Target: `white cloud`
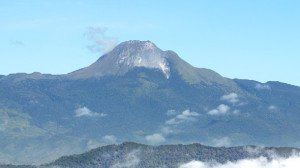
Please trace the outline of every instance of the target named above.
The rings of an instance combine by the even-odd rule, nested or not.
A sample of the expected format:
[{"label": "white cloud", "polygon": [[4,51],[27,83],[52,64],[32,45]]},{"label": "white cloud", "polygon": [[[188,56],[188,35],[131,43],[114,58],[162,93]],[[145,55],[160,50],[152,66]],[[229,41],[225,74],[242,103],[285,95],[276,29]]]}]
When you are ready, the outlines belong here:
[{"label": "white cloud", "polygon": [[117,140],[117,138],[113,135],[106,135],[102,137],[102,140],[107,144],[116,144]]},{"label": "white cloud", "polygon": [[107,30],[106,28],[96,27],[89,27],[85,35],[86,35],[87,39],[91,42],[91,45],[87,45],[88,49],[94,52],[106,53],[110,51],[118,44],[118,40],[116,38],[108,36],[106,35]]},{"label": "white cloud", "polygon": [[77,108],[75,111],[75,117],[104,117],[108,115],[104,113],[97,113],[92,111],[88,108],[84,106],[84,107]]},{"label": "white cloud", "polygon": [[212,115],[224,115],[228,113],[229,113],[230,109],[230,107],[224,104],[219,105],[216,109],[214,109],[212,110],[207,113],[207,114]]},{"label": "white cloud", "polygon": [[168,110],[166,114],[169,116],[172,116],[172,118],[166,121],[165,122],[157,132],[151,135],[146,136],[145,138],[148,143],[154,144],[158,144],[162,143],[166,141],[166,137],[171,134],[176,134],[174,133],[178,132],[178,127],[186,122],[197,121],[197,117],[201,115],[200,114],[196,112],[191,112],[190,110],[186,110],[179,114],[174,110]]},{"label": "white cloud", "polygon": [[125,156],[125,158],[111,166],[111,168],[132,168],[137,167],[140,161],[140,159],[138,157],[139,151],[137,150],[133,150],[135,151],[132,151]]},{"label": "white cloud", "polygon": [[192,161],[181,165],[179,168],[298,168],[300,164],[300,157],[298,156],[291,156],[293,157],[285,158],[277,158],[269,159],[265,157],[261,157],[252,159],[247,159],[239,160],[235,162],[228,162],[224,164],[210,162]]},{"label": "white cloud", "polygon": [[277,107],[274,105],[270,105],[268,108],[268,110],[272,111],[277,110]]},{"label": "white cloud", "polygon": [[179,168],[208,168],[206,164],[206,163],[199,161],[194,161],[196,160],[192,161],[191,161],[187,163],[181,165]]},{"label": "white cloud", "polygon": [[180,114],[179,114],[175,117],[171,119],[166,121],[166,124],[169,125],[173,125],[182,123],[186,121],[195,121],[197,116],[199,116],[199,113],[193,112],[190,111],[190,110],[186,110],[184,111]]},{"label": "white cloud", "polygon": [[255,85],[255,89],[260,90],[271,90],[271,87],[269,85],[265,84],[256,83]]},{"label": "white cloud", "polygon": [[213,146],[220,147],[227,147],[231,145],[232,143],[230,138],[228,137],[223,137],[219,139],[215,139],[212,141],[213,145]]},{"label": "white cloud", "polygon": [[226,95],[223,95],[221,98],[221,100],[226,101],[230,103],[235,103],[239,102],[239,98],[237,94],[235,93],[230,93]]},{"label": "white cloud", "polygon": [[159,133],[154,133],[156,134],[149,135],[144,138],[150,143],[153,144],[159,144],[165,142],[166,140],[163,135]]},{"label": "white cloud", "polygon": [[172,133],[175,131],[173,129],[167,126],[164,126],[161,130],[162,134],[167,135]]},{"label": "white cloud", "polygon": [[86,145],[87,147],[86,146],[87,150],[89,150],[94,149],[103,145],[99,142],[95,140],[92,140],[92,139],[88,141]]},{"label": "white cloud", "polygon": [[174,110],[168,110],[166,114],[168,116],[176,115],[178,113]]},{"label": "white cloud", "polygon": [[232,114],[237,115],[241,114],[240,111],[241,110],[234,110],[232,113]]}]

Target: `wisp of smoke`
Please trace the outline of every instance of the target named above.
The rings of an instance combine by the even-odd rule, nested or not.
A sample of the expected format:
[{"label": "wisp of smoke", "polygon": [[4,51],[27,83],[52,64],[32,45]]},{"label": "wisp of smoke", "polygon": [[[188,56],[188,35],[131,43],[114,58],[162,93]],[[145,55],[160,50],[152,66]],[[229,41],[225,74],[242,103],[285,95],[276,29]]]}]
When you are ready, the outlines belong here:
[{"label": "wisp of smoke", "polygon": [[106,28],[94,27],[89,27],[85,35],[90,42],[91,44],[86,47],[91,51],[94,52],[106,53],[110,51],[118,44],[118,40],[114,37],[109,36],[106,34],[107,30]]}]

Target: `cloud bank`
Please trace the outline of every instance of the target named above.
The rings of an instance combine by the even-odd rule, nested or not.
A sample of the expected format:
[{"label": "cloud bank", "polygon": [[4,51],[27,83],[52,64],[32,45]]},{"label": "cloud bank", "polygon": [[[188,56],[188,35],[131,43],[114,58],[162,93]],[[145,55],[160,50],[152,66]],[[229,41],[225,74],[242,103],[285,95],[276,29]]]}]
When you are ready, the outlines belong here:
[{"label": "cloud bank", "polygon": [[224,164],[210,162],[192,161],[181,165],[179,168],[298,168],[300,164],[300,157],[298,156],[291,156],[293,157],[285,158],[274,158],[270,160],[269,160],[265,157],[261,157],[253,159],[246,159],[240,160],[236,162],[228,162]]}]

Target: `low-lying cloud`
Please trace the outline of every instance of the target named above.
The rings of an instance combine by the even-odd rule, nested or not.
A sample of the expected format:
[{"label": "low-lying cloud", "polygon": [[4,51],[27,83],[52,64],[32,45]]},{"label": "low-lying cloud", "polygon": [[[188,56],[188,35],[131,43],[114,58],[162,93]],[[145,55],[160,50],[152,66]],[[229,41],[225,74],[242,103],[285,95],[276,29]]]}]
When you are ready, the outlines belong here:
[{"label": "low-lying cloud", "polygon": [[180,113],[174,110],[168,110],[166,114],[167,116],[171,117],[171,118],[165,121],[165,122],[157,132],[153,134],[145,136],[145,139],[148,143],[153,144],[160,144],[165,142],[166,141],[166,137],[171,134],[176,134],[176,133],[181,125],[184,124],[191,122],[197,121],[197,117],[201,116],[200,115],[199,113],[190,111],[191,110],[186,110]]},{"label": "low-lying cloud", "polygon": [[180,165],[179,168],[298,168],[300,164],[300,157],[296,155],[288,158],[275,158],[269,159],[265,157],[261,157],[252,159],[245,159],[234,162],[228,162],[224,164],[217,163],[213,162],[209,162],[193,161]]},{"label": "low-lying cloud", "polygon": [[230,94],[223,95],[221,98],[221,100],[226,101],[230,103],[238,103],[239,101],[239,96],[235,93],[228,93]]},{"label": "low-lying cloud", "polygon": [[224,104],[220,104],[217,108],[214,109],[209,111],[207,114],[212,115],[224,115],[229,113],[230,112],[230,108],[229,106]]},{"label": "low-lying cloud", "polygon": [[91,111],[90,109],[85,106],[84,107],[80,107],[75,110],[75,117],[104,117],[108,115],[104,113],[99,113]]}]

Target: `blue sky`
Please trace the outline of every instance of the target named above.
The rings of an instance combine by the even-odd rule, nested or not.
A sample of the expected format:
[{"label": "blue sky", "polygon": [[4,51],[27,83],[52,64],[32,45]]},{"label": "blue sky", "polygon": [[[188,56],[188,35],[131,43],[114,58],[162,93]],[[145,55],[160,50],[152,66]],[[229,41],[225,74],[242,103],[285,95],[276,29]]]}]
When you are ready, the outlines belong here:
[{"label": "blue sky", "polygon": [[89,65],[102,55],[100,52],[92,52],[87,47],[91,42],[85,37],[89,27],[99,28],[107,38],[115,39],[119,42],[136,39],[141,40],[151,40],[163,50],[172,50],[176,52],[185,60],[195,66],[213,69],[225,77],[233,78],[254,79],[262,82],[269,81],[280,81],[300,86],[300,9],[299,11],[300,1],[296,0],[204,0],[177,1],[173,0],[151,0],[147,1],[135,0],[94,0],[48,0],[18,0],[14,1],[0,1],[0,63],[0,74],[7,74],[21,72],[31,73],[36,71],[44,73],[61,74],[70,72]]}]

